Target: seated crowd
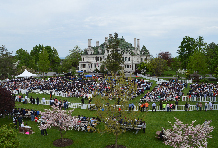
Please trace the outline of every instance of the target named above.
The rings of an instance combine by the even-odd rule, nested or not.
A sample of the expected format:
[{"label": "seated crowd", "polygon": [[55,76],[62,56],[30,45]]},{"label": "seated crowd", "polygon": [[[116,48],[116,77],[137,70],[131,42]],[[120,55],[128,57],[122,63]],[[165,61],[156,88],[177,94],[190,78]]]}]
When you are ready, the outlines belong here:
[{"label": "seated crowd", "polygon": [[189,92],[190,93],[186,94],[190,96],[188,97],[193,99],[195,97],[199,98],[200,97],[205,97],[203,98],[209,97],[213,97],[213,98],[217,96],[218,94],[218,86],[217,84],[209,83],[201,83],[203,84],[193,83],[195,84],[190,84],[191,91],[190,89]]},{"label": "seated crowd", "polygon": [[[12,92],[17,92],[18,94],[22,91],[20,90],[25,90],[27,98],[21,97],[16,97],[14,94],[14,99],[15,99],[20,102],[22,102],[21,101],[26,103],[26,99],[28,98],[28,93],[35,90],[44,91],[49,92],[52,99],[52,94],[55,94],[55,92],[62,92],[67,94],[67,97],[84,97],[90,94],[94,95],[94,92],[98,91],[97,92],[102,95],[109,95],[112,93],[117,93],[115,92],[111,92],[111,87],[108,81],[108,79],[91,79],[93,80],[85,79],[78,79],[75,77],[59,76],[61,77],[51,77],[47,80],[40,79],[36,78],[30,78],[24,79],[26,78],[8,80],[7,82],[1,82],[0,84],[1,86],[6,88]],[[143,79],[134,79],[130,81],[132,81],[137,84],[137,90],[135,93],[138,95],[144,93],[144,90],[149,90],[152,84],[151,82],[147,82]],[[37,99],[31,98],[33,105],[36,101],[38,105],[38,101]],[[124,91],[128,89],[128,85],[122,87]],[[112,80],[113,85],[116,85],[116,80]],[[130,94],[132,99],[137,96],[135,96]],[[128,79],[125,80],[128,81]]]}]

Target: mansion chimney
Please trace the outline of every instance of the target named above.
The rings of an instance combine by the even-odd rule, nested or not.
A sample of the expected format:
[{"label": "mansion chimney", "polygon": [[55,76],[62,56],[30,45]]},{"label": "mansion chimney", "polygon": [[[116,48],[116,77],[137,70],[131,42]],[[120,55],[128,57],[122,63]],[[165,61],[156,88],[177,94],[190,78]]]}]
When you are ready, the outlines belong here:
[{"label": "mansion chimney", "polygon": [[134,38],[134,47],[136,50],[136,38]]},{"label": "mansion chimney", "polygon": [[88,48],[91,48],[91,40],[93,39],[88,39]]},{"label": "mansion chimney", "polygon": [[99,41],[96,41],[96,47],[100,46],[99,45]]},{"label": "mansion chimney", "polygon": [[139,51],[140,49],[140,39],[137,39],[137,47]]},{"label": "mansion chimney", "polygon": [[108,37],[105,37],[105,41],[107,45],[108,42]]}]

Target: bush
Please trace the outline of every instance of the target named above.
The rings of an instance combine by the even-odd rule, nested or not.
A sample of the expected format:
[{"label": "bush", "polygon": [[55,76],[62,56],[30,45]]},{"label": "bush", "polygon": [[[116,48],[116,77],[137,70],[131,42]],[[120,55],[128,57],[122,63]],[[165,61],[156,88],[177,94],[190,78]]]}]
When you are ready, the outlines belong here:
[{"label": "bush", "polygon": [[0,147],[3,148],[14,148],[19,146],[19,142],[17,138],[17,132],[10,126],[4,125],[0,127]]},{"label": "bush", "polygon": [[200,82],[204,83],[208,83],[210,81],[208,79],[204,78],[205,79],[201,79]]}]

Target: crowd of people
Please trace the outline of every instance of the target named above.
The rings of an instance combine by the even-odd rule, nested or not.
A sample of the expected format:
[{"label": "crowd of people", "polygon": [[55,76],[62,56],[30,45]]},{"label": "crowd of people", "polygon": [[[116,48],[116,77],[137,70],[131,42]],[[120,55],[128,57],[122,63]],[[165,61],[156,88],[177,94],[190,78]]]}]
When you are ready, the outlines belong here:
[{"label": "crowd of people", "polygon": [[215,98],[218,94],[218,86],[217,84],[209,83],[201,83],[203,84],[193,83],[195,84],[190,84],[190,87],[191,89],[187,95],[189,95],[189,98],[193,99],[191,100],[194,101],[194,97],[196,97],[198,99],[200,97],[205,97],[203,98],[211,97]]},{"label": "crowd of people", "polygon": [[183,83],[172,81],[168,82],[163,82],[154,87],[152,91],[148,91],[141,100],[141,101],[145,101],[156,102],[162,100],[173,100],[180,99],[182,97],[183,93],[182,90],[188,85],[185,83]]},{"label": "crowd of people", "polygon": [[[52,94],[55,94],[55,92],[62,92],[67,94],[66,98],[67,97],[85,97],[89,95],[87,94],[91,94],[93,95],[95,91],[103,96],[109,96],[109,99],[114,99],[111,97],[116,95],[112,94],[117,92],[111,92],[111,88],[115,85],[117,80],[112,79],[112,86],[109,85],[111,85],[106,78],[92,79],[79,79],[75,77],[69,76],[62,76],[58,77],[52,77],[47,80],[35,78],[29,78],[25,79],[25,78],[9,80],[5,82],[1,82],[0,85],[1,86],[6,88],[12,92],[17,91],[18,95],[21,91],[22,90],[26,90],[26,95],[28,99],[28,93],[35,90],[44,91],[50,92],[50,95],[52,99]],[[152,84],[151,82],[148,82],[143,79],[132,79],[134,80],[130,80],[136,84],[137,84],[137,90],[131,94],[129,99],[133,99],[137,95],[143,94],[145,90],[149,90]],[[20,101],[25,102],[25,98],[21,96],[19,98],[14,95],[15,99]],[[128,85],[124,85],[122,89],[124,90],[128,90]],[[36,102],[38,103],[37,97],[36,100],[32,97],[33,103]],[[24,100],[20,99],[24,98]],[[128,81],[127,78],[126,81]],[[133,94],[135,93],[136,95]]]}]

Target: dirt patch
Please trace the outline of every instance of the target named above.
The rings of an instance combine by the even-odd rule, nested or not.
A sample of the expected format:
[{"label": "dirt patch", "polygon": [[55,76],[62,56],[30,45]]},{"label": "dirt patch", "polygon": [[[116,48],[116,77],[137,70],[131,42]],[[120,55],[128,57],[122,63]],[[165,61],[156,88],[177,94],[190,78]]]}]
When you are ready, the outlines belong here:
[{"label": "dirt patch", "polygon": [[53,142],[53,145],[57,147],[64,147],[69,146],[73,144],[73,140],[69,139],[65,139],[64,137],[63,142],[62,144],[62,139],[58,139]]},{"label": "dirt patch", "polygon": [[[104,148],[115,148],[115,145],[108,145]],[[117,148],[126,148],[126,146],[122,145],[117,145]]]}]

